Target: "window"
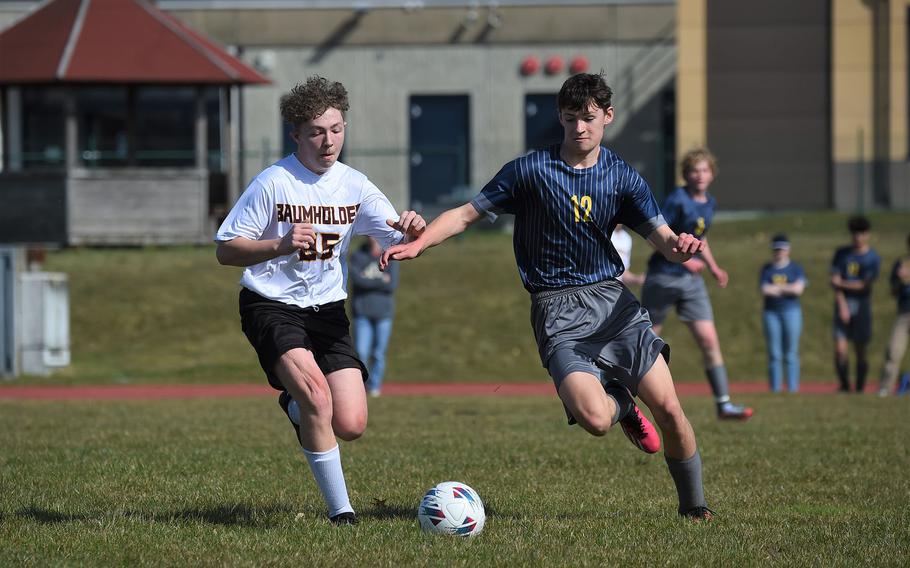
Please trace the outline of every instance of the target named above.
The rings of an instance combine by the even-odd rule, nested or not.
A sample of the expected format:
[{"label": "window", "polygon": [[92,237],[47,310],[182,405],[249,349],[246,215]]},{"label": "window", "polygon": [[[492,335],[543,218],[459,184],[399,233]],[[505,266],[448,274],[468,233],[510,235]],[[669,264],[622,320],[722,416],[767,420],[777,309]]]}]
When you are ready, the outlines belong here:
[{"label": "window", "polygon": [[135,125],[135,165],[142,167],[193,167],[195,163],[195,129],[196,119],[195,104],[196,92],[194,87],[140,87],[135,90],[135,101],[133,114]]},{"label": "window", "polygon": [[[74,99],[77,133],[76,158],[78,165],[89,168],[108,167],[196,167],[196,86],[89,86],[77,87],[29,86],[20,89],[22,135],[21,158],[24,169],[62,169],[66,161],[66,101],[69,92]],[[203,103],[207,118],[208,168],[214,172],[224,171],[222,151],[221,91],[220,87],[206,87],[203,91]]]},{"label": "window", "polygon": [[110,87],[87,87],[76,90],[76,106],[79,123],[78,157],[82,164],[87,167],[125,166],[128,161],[128,143],[127,118],[128,100],[126,87],[108,86]]},{"label": "window", "polygon": [[22,164],[25,169],[63,168],[65,164],[65,126],[64,93],[62,89],[43,87],[23,87],[21,92],[22,110]]},{"label": "window", "polygon": [[441,205],[445,206],[464,201],[472,193],[469,186],[470,172],[469,147],[469,97],[464,95],[450,96],[412,96],[409,101],[410,129],[410,191],[412,207],[419,210],[427,206]]},{"label": "window", "polygon": [[[210,87],[205,89],[205,101],[207,120],[208,169],[212,172],[222,172],[226,170],[226,156],[222,156],[221,138],[222,134],[221,111],[222,113],[221,103],[222,89],[218,87]],[[223,109],[226,114],[229,109]]]},{"label": "window", "polygon": [[542,149],[562,141],[563,135],[563,129],[558,121],[557,102],[557,94],[526,94],[525,99],[525,151]]}]

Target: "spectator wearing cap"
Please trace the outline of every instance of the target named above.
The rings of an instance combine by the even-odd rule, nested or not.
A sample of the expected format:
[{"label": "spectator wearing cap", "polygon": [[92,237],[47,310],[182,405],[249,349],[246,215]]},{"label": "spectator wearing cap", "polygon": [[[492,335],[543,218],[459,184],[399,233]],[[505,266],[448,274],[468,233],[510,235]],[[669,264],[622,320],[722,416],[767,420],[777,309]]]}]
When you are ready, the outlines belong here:
[{"label": "spectator wearing cap", "polygon": [[763,313],[763,326],[767,345],[769,386],[772,392],[780,392],[782,388],[782,377],[785,370],[789,392],[798,392],[800,373],[799,344],[802,327],[802,314],[800,298],[808,282],[802,267],[790,259],[790,242],[785,234],[777,234],[772,239],[772,261],[763,266],[760,273],[760,288],[764,298]]}]

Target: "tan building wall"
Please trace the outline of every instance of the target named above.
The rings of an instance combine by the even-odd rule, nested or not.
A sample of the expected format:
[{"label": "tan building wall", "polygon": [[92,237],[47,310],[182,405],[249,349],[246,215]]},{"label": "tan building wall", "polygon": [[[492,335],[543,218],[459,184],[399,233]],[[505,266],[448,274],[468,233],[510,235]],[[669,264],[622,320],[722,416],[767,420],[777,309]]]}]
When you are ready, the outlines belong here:
[{"label": "tan building wall", "polygon": [[676,127],[676,146],[677,162],[687,150],[707,144],[707,57],[706,53],[707,29],[706,0],[677,0],[677,61],[676,96],[677,104]]},{"label": "tan building wall", "polygon": [[832,103],[831,109],[833,192],[835,208],[846,210],[862,210],[872,207],[910,209],[910,164],[908,160],[908,132],[907,61],[908,41],[906,24],[910,7],[910,0],[888,0],[877,4],[859,0],[831,0],[832,31],[831,35]]},{"label": "tan building wall", "polygon": [[[744,189],[760,174],[760,167],[776,168],[780,178],[802,176],[805,181],[780,194],[790,200],[788,207],[833,207],[844,211],[875,207],[910,209],[910,133],[908,129],[908,24],[910,0],[831,0],[817,5],[814,12],[807,1],[799,4],[770,0],[736,16],[736,4],[715,0],[677,0],[677,156],[696,145],[707,144],[719,155],[723,173],[716,186],[725,192],[720,205],[735,208],[768,208]],[[827,137],[827,155],[802,156],[799,161],[815,160],[817,175],[811,175],[795,161],[785,168],[766,141],[777,139],[782,147],[806,136],[808,127],[817,133],[792,149],[800,153],[821,134]],[[767,96],[794,102],[788,107],[748,110],[734,108],[741,97],[753,97],[751,89],[737,90],[737,83],[752,82],[754,89],[767,89]],[[724,156],[743,139],[760,140],[764,135],[766,142],[755,147],[752,166],[741,155],[732,162]],[[814,64],[806,68],[805,49],[793,38],[805,37],[807,49],[817,50],[820,33],[828,33],[828,58],[814,56]],[[814,121],[797,124],[822,109],[826,114],[827,127]],[[820,87],[828,90],[825,98],[809,92]],[[803,10],[802,22],[791,18]],[[793,57],[780,54],[788,48]],[[765,100],[756,97],[756,102],[765,106]],[[727,184],[732,176],[737,183]]]},{"label": "tan building wall", "polygon": [[908,33],[907,24],[910,19],[910,0],[891,0],[890,5],[890,20],[891,24],[890,45],[890,68],[889,72],[891,77],[890,95],[893,102],[890,106],[891,140],[890,144],[891,152],[891,159],[897,161],[910,157],[910,116],[910,99],[908,99],[908,85],[910,69],[910,62],[907,57],[910,53],[910,37]]}]

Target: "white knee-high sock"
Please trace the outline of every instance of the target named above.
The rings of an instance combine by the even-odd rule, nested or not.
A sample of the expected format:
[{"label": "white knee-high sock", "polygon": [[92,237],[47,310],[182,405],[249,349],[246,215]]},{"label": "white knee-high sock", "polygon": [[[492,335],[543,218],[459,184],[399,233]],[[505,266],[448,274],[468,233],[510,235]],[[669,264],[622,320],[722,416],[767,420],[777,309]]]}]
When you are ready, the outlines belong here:
[{"label": "white knee-high sock", "polygon": [[323,452],[314,452],[302,449],[309,463],[311,470],[327,504],[329,518],[344,512],[354,512],[349,500],[340,459],[339,445],[330,450]]}]

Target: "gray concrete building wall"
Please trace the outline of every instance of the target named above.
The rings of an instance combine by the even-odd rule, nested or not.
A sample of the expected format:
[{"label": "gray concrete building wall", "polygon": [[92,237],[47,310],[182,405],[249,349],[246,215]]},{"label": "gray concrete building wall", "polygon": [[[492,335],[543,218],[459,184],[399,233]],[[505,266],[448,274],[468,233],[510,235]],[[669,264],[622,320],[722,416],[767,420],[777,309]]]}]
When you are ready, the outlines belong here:
[{"label": "gray concrete building wall", "polygon": [[124,169],[99,171],[85,170],[74,170],[67,181],[67,208],[68,244],[78,245],[169,244],[210,242],[214,232],[208,218],[208,195],[207,172],[203,170]]},{"label": "gray concrete building wall", "polygon": [[[345,153],[346,162],[367,174],[399,208],[408,205],[409,129],[408,102],[411,95],[467,95],[470,99],[470,184],[478,189],[506,162],[524,153],[524,96],[530,93],[556,93],[569,74],[565,71],[551,76],[541,72],[526,78],[519,73],[520,62],[529,55],[542,60],[555,55],[566,61],[579,54],[588,58],[592,72],[603,69],[613,90],[616,119],[607,131],[607,142],[644,173],[646,178],[657,178],[656,142],[662,135],[661,117],[655,111],[654,99],[664,90],[672,87],[675,70],[675,46],[671,40],[662,39],[649,43],[591,43],[568,45],[446,46],[341,47],[320,55],[319,48],[248,48],[243,55],[249,61],[268,62],[272,69],[265,69],[274,84],[244,90],[243,123],[246,152],[243,186],[277,156],[281,143],[279,97],[308,76],[316,74],[344,83],[351,98]],[[261,154],[264,147],[276,153],[267,159]]]}]

